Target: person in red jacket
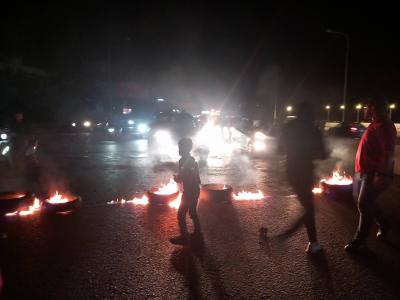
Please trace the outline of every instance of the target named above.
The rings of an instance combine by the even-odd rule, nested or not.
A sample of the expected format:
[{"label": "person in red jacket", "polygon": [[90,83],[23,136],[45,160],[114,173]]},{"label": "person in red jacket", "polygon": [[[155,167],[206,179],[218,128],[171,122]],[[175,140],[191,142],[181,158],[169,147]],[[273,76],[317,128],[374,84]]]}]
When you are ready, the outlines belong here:
[{"label": "person in red jacket", "polygon": [[367,106],[365,112],[365,118],[372,119],[372,121],[363,135],[360,141],[357,152],[355,162],[354,195],[358,201],[359,219],[359,224],[355,235],[352,241],[345,246],[345,250],[351,252],[356,252],[366,248],[366,240],[372,225],[374,218],[377,222],[379,227],[377,238],[384,238],[387,233],[387,225],[377,204],[377,200],[382,193],[387,189],[392,180],[394,172],[394,154],[397,134],[395,126],[388,116],[388,105],[384,100],[379,98],[370,101]]}]

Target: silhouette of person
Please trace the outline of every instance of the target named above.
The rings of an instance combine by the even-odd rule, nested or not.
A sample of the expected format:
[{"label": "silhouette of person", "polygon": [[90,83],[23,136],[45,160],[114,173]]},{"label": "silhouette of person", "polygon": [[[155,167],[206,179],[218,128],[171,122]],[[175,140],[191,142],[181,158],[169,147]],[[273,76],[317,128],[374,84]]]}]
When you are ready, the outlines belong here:
[{"label": "silhouette of person", "polygon": [[183,184],[183,192],[181,202],[177,214],[178,222],[180,231],[180,235],[170,239],[171,243],[183,245],[188,242],[188,236],[186,220],[186,216],[188,212],[193,222],[195,235],[201,235],[201,231],[199,219],[197,213],[197,206],[200,189],[200,179],[198,165],[190,153],[192,148],[192,140],[188,138],[184,138],[179,141],[179,154],[181,158],[179,161],[179,174],[174,176],[175,181]]},{"label": "silhouette of person", "polygon": [[322,136],[318,128],[314,125],[313,120],[312,106],[307,102],[301,102],[299,106],[297,118],[288,122],[282,129],[278,149],[286,155],[286,159],[287,177],[305,211],[303,216],[297,220],[291,228],[281,235],[283,237],[288,237],[300,228],[303,223],[306,227],[309,241],[306,248],[306,252],[313,255],[322,249],[317,240],[317,235],[315,221],[315,217],[312,188],[314,183],[314,168],[313,159],[326,159],[326,151]]},{"label": "silhouette of person", "polygon": [[359,224],[355,235],[352,241],[345,246],[345,250],[351,252],[355,252],[366,249],[366,240],[375,217],[379,227],[377,238],[382,239],[387,235],[388,225],[385,221],[382,213],[376,203],[379,197],[388,187],[393,179],[394,169],[394,153],[397,133],[394,125],[388,116],[388,106],[384,99],[376,98],[369,102],[364,112],[366,119],[372,119],[372,122],[364,133],[360,141],[357,152],[355,162],[355,172],[353,188],[355,197],[358,203],[359,217]]}]

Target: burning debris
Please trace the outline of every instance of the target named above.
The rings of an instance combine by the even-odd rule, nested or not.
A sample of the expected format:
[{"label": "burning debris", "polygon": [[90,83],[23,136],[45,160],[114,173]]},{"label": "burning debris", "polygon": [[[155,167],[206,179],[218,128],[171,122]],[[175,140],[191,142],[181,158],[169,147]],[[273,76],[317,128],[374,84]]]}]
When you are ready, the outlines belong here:
[{"label": "burning debris", "polygon": [[338,169],[336,172],[335,170],[330,178],[328,178],[322,179],[318,187],[314,187],[312,191],[315,194],[329,193],[329,192],[342,190],[344,191],[351,190],[352,185],[353,181],[352,177],[347,175],[343,172],[343,176]]},{"label": "burning debris", "polygon": [[40,212],[44,208],[49,211],[56,212],[69,212],[76,208],[79,203],[80,203],[81,199],[80,197],[61,194],[56,191],[56,193],[44,200],[40,200],[39,198],[35,197],[31,206],[30,204],[27,209],[17,210],[5,214],[6,217],[19,216],[26,216],[33,215]]},{"label": "burning debris", "polygon": [[239,201],[247,201],[258,200],[262,200],[266,197],[265,196],[260,189],[256,192],[252,192],[242,191],[236,194],[233,194],[233,199]]},{"label": "burning debris", "polygon": [[129,200],[121,199],[113,200],[106,203],[110,205],[117,204],[126,204],[124,203],[130,204],[146,206],[150,204],[157,205],[167,205],[172,208],[178,209],[180,204],[181,198],[181,194],[179,191],[177,183],[171,178],[167,184],[162,184],[159,188],[154,188],[148,191],[140,197],[135,197]]}]

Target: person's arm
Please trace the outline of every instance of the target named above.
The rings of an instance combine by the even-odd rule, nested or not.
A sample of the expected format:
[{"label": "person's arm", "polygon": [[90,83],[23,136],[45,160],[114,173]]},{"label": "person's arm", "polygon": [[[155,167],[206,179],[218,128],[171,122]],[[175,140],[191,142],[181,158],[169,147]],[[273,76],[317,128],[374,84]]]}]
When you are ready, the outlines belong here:
[{"label": "person's arm", "polygon": [[324,160],[328,158],[328,156],[326,148],[321,131],[316,127],[315,128],[316,149],[316,159],[319,159]]},{"label": "person's arm", "polygon": [[182,182],[182,177],[181,170],[182,164],[181,160],[179,160],[178,169],[178,174],[174,175],[173,177],[175,182],[180,183]]}]

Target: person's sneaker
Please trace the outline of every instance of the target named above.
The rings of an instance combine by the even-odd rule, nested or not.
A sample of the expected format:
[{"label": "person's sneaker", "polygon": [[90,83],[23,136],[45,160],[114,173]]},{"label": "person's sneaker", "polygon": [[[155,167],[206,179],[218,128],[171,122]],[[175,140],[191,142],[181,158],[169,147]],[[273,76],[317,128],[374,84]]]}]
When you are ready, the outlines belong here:
[{"label": "person's sneaker", "polygon": [[355,253],[363,251],[367,249],[367,246],[365,242],[361,240],[353,239],[355,240],[353,240],[347,244],[344,248],[347,252],[351,253]]},{"label": "person's sneaker", "polygon": [[381,240],[385,239],[387,237],[388,231],[389,229],[387,225],[383,226],[380,226],[378,231],[376,235],[377,238]]},{"label": "person's sneaker", "polygon": [[307,254],[309,254],[313,255],[319,253],[322,249],[322,248],[318,242],[309,242],[305,250]]},{"label": "person's sneaker", "polygon": [[186,236],[181,235],[176,237],[170,238],[170,242],[173,244],[178,245],[186,245],[188,242],[188,240]]}]

